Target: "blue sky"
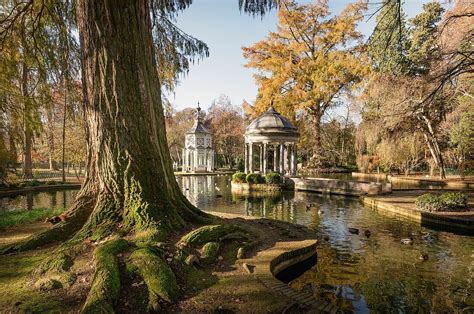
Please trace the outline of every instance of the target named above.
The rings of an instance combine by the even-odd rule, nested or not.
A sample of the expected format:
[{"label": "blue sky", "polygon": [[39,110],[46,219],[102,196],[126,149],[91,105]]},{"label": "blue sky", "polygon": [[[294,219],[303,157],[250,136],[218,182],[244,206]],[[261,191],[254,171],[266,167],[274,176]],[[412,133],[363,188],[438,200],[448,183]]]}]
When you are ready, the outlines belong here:
[{"label": "blue sky", "polygon": [[[262,17],[252,17],[238,11],[238,0],[195,0],[190,8],[180,13],[178,17],[178,26],[186,32],[202,40],[208,44],[210,51],[210,56],[194,64],[187,75],[180,78],[180,82],[175,91],[175,95],[169,98],[177,110],[189,107],[194,107],[199,101],[203,109],[207,109],[213,100],[221,94],[228,95],[234,104],[240,105],[245,98],[249,103],[255,100],[257,89],[253,77],[254,70],[244,67],[245,61],[242,55],[241,46],[249,46],[265,37],[269,31],[276,30],[277,14],[275,10]],[[421,11],[423,3],[429,2],[425,0],[405,0],[404,11],[408,17],[412,17]],[[343,9],[346,4],[355,1],[343,0],[329,0],[330,8],[332,13],[337,13]],[[371,33],[375,24],[375,17],[369,20],[365,19],[359,26],[360,31],[367,36]]]}]

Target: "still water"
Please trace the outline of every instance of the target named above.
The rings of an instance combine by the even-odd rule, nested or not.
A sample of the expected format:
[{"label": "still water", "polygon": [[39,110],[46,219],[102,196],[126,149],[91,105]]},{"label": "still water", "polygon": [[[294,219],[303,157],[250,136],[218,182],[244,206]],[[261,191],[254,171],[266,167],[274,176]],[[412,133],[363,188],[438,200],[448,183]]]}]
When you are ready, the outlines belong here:
[{"label": "still water", "polygon": [[0,197],[0,211],[9,211],[28,210],[44,208],[67,208],[74,199],[78,191],[77,189],[73,190],[50,191],[44,192],[32,192],[10,197]]},{"label": "still water", "polygon": [[[268,195],[262,194],[238,195],[231,192],[230,177],[220,176],[178,177],[179,183],[187,197],[199,208],[210,211],[227,212],[282,220],[307,225],[319,234],[318,265],[290,284],[295,288],[312,292],[318,297],[337,304],[343,311],[361,313],[448,313],[457,312],[474,313],[474,237],[463,236],[427,229],[414,222],[392,217],[381,212],[376,212],[361,205],[357,198],[321,195],[316,193],[292,192]],[[348,227],[360,228],[360,235],[349,234]],[[413,237],[413,245],[401,244],[401,239]],[[370,238],[364,235],[365,230],[370,230]]]}]

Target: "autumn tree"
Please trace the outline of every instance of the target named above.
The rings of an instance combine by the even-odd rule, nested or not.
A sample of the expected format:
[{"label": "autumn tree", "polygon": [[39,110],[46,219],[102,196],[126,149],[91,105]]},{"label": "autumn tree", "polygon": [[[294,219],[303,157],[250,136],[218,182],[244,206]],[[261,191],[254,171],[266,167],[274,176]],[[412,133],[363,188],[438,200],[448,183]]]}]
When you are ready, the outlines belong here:
[{"label": "autumn tree", "polygon": [[178,164],[182,164],[182,151],[184,148],[186,132],[191,128],[194,122],[195,118],[195,109],[191,108],[186,108],[180,111],[177,111],[171,108],[171,109],[166,116],[166,128],[168,145],[170,152],[172,160],[178,163]]},{"label": "autumn tree", "polygon": [[232,168],[238,163],[238,158],[243,155],[244,139],[244,120],[242,115],[239,111],[237,107],[233,106],[229,98],[224,95],[220,95],[212,104],[208,111],[206,122],[209,125],[213,135],[213,139],[218,159],[222,161],[225,166]]},{"label": "autumn tree", "polygon": [[293,112],[292,117],[297,110],[304,110],[311,119],[311,127],[314,132],[312,166],[321,166],[322,148],[320,130],[322,117],[327,110],[334,105],[334,101],[356,86],[369,73],[369,64],[364,52],[364,46],[361,33],[356,30],[357,24],[363,17],[363,13],[366,8],[363,3],[349,4],[340,14],[335,16],[330,14],[327,1],[321,1],[315,4],[309,4],[299,5],[292,1],[283,1],[278,14],[278,27],[276,32],[272,32],[263,40],[250,47],[244,47],[243,52],[248,61],[247,66],[259,70],[256,80],[259,88],[259,92],[255,106],[260,112],[265,110],[273,101],[274,106],[283,113]]}]

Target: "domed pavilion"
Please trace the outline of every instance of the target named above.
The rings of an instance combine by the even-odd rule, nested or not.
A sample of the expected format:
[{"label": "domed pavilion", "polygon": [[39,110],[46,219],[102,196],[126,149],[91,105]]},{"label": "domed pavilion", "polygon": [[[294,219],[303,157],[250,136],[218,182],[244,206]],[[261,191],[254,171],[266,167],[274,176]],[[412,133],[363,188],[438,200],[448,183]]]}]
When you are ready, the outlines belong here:
[{"label": "domed pavilion", "polygon": [[264,175],[270,171],[278,172],[283,175],[291,176],[295,176],[297,172],[297,163],[296,159],[297,153],[297,143],[299,136],[297,128],[271,106],[268,110],[259,117],[250,123],[246,129],[245,136],[245,173],[259,172]]}]

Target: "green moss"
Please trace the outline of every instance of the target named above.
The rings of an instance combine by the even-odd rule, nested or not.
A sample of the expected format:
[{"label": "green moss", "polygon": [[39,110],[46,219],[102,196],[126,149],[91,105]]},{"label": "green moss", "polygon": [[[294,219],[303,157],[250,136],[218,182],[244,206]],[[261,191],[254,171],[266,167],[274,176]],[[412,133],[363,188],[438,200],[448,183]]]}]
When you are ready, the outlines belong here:
[{"label": "green moss", "polygon": [[209,226],[204,226],[194,230],[190,232],[181,238],[180,242],[185,246],[192,245],[201,245],[208,242],[217,242],[224,236],[229,233],[233,232],[238,231],[238,228],[230,225],[207,225]]},{"label": "green moss", "polygon": [[120,288],[120,276],[118,262],[116,255],[126,249],[129,244],[123,239],[113,239],[98,247],[94,252],[95,266],[95,273],[91,288],[83,309],[83,313],[96,313],[100,312],[105,313],[109,313],[113,312],[113,306],[118,297]]},{"label": "green moss", "polygon": [[71,304],[63,304],[60,299],[52,298],[50,294],[46,294],[39,291],[32,283],[32,271],[37,268],[39,263],[48,256],[51,249],[46,250],[39,250],[9,255],[0,256],[0,285],[0,312],[11,313],[28,313],[63,312],[68,312],[72,311]]},{"label": "green moss", "polygon": [[149,299],[149,310],[153,310],[155,311],[160,309],[159,300],[163,300],[167,302],[172,303],[176,301],[179,293],[179,289],[173,272],[169,266],[163,260],[148,249],[143,248],[135,251],[131,254],[130,259],[131,263],[136,266],[140,275],[143,279],[148,287]]},{"label": "green moss", "polygon": [[38,209],[30,210],[19,211],[21,210],[9,211],[0,211],[0,229],[17,225],[22,224],[29,223],[37,221],[41,221],[48,217],[56,216],[60,214],[64,211],[64,208],[49,209],[42,208]]},{"label": "green moss", "polygon": [[136,245],[139,247],[143,248],[151,246],[155,246],[160,242],[164,241],[166,238],[166,234],[158,229],[156,228],[147,228],[147,229],[140,231],[138,231],[135,235],[133,239]]},{"label": "green moss", "polygon": [[214,262],[217,258],[219,253],[220,247],[220,243],[216,242],[209,242],[204,245],[202,249],[201,260],[205,263],[209,264]]}]

